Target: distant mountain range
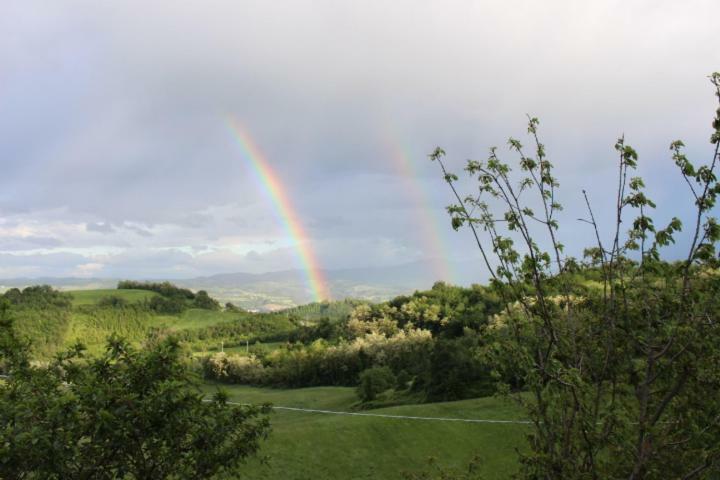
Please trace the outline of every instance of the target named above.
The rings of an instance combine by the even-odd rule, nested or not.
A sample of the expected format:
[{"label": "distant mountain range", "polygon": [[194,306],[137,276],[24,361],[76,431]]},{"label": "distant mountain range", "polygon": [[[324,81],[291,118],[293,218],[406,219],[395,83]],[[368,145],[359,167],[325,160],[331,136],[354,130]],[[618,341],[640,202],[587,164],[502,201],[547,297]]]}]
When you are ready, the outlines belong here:
[{"label": "distant mountain range", "polygon": [[[188,279],[146,279],[150,281],[159,281],[168,280],[178,285],[196,290],[203,289],[222,302],[232,302],[244,308],[263,310],[272,310],[290,307],[314,301],[311,292],[307,285],[305,273],[300,270],[285,270],[259,274],[245,273],[226,273]],[[376,301],[383,301],[398,295],[411,293],[419,289],[429,289],[437,279],[427,263],[418,262],[394,266],[328,270],[323,272],[328,282],[333,299],[355,298]],[[0,280],[0,290],[39,284],[47,284],[63,290],[115,288],[120,279],[108,278],[61,278],[41,277],[39,278],[21,278]],[[453,279],[453,283],[468,284],[473,283],[473,278]],[[475,282],[482,281],[479,275]]]}]

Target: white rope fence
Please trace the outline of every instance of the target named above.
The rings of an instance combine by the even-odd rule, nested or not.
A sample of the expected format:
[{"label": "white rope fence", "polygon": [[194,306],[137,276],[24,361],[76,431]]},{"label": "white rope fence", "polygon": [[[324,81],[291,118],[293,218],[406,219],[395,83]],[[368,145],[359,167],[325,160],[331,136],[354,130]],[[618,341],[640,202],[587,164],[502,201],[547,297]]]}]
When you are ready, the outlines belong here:
[{"label": "white rope fence", "polygon": [[[271,409],[299,412],[363,417],[371,417],[391,419],[411,420],[456,422],[467,423],[502,424],[530,424],[533,422],[526,420],[483,419],[470,419],[447,417],[428,417],[420,416],[398,415],[383,414],[360,412],[351,412],[293,407],[271,405]],[[248,406],[252,404],[245,403],[228,402],[228,404],[242,406]]]},{"label": "white rope fence", "polygon": [[[438,421],[468,423],[495,424],[516,424],[527,425],[533,422],[524,420],[486,419],[470,419],[447,417],[432,417],[370,413],[362,412],[352,412],[317,409],[312,409],[296,407],[280,406],[271,405],[271,409],[298,412],[337,415],[391,419],[429,421]],[[228,401],[224,403],[231,405],[240,406],[250,406],[253,404]],[[0,378],[10,378],[6,375],[0,375]],[[211,402],[214,400],[208,399],[204,399],[205,402]]]}]

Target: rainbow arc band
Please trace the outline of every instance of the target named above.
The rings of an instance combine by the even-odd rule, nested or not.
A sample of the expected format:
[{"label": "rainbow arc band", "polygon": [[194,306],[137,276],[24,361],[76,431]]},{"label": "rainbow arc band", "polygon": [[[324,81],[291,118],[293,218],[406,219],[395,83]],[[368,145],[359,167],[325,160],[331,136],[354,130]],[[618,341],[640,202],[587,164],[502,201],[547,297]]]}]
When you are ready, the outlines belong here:
[{"label": "rainbow arc band", "polygon": [[294,208],[280,178],[276,173],[248,132],[234,117],[228,117],[227,124],[244,158],[251,168],[257,180],[263,187],[274,206],[278,217],[295,244],[298,258],[306,277],[307,282],[315,301],[331,300],[329,287],[312,246],[308,239],[297,212]]},{"label": "rainbow arc band", "polygon": [[447,257],[447,252],[450,250],[440,232],[447,229],[433,213],[433,203],[430,199],[427,191],[423,189],[418,179],[418,167],[409,151],[405,148],[394,137],[390,137],[385,141],[396,170],[405,180],[406,193],[416,206],[417,215],[415,220],[426,249],[432,254],[432,266],[436,279],[451,282],[456,281],[455,275]]}]

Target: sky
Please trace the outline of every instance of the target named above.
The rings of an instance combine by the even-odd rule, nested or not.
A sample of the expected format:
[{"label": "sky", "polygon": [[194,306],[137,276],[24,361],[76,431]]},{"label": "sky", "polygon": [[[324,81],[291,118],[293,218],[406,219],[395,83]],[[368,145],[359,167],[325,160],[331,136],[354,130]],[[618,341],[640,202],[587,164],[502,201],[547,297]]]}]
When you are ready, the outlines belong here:
[{"label": "sky", "polygon": [[[523,1],[405,0],[385,1],[291,0],[280,2],[233,0],[134,1],[4,0],[0,5],[0,278],[63,276],[123,278],[184,278],[230,272],[257,273],[303,267],[299,250],[309,248],[321,269],[376,267],[424,261],[444,279],[486,277],[468,231],[453,232],[443,208],[453,200],[428,152],[442,145],[449,168],[459,174],[467,158],[483,160],[494,145],[508,162],[517,160],[507,149],[507,137],[526,139],[526,113],[541,118],[541,134],[561,184],[559,198],[565,205],[560,233],[572,254],[592,243],[592,232],[576,218],[585,216],[581,193],[586,188],[603,227],[609,221],[616,161],[613,144],[622,133],[640,154],[640,171],[658,205],[658,224],[674,216],[689,219],[690,196],[677,176],[667,148],[671,141],[682,138],[693,161],[710,161],[710,122],[716,105],[707,76],[720,68],[717,31],[720,6],[718,1]],[[276,176],[304,237],[291,236],[273,198],[234,139],[229,119],[241,123]],[[457,186],[472,193],[473,183],[466,179]]]}]

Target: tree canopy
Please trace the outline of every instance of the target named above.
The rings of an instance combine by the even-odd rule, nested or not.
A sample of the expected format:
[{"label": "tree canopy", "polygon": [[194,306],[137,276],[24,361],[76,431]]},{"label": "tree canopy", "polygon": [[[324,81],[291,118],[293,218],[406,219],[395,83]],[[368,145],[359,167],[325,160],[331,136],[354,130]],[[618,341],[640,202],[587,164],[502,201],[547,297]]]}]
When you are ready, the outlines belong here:
[{"label": "tree canopy", "polygon": [[234,470],[245,458],[256,453],[269,428],[264,408],[230,405],[222,392],[207,400],[200,391],[176,340],[168,337],[137,351],[120,338],[110,338],[104,355],[85,359],[81,345],[56,356],[48,365],[33,365],[28,358],[27,347],[16,337],[7,313],[8,306],[5,302],[0,309],[0,363],[6,375],[0,384],[0,478],[90,479],[209,478]]}]

